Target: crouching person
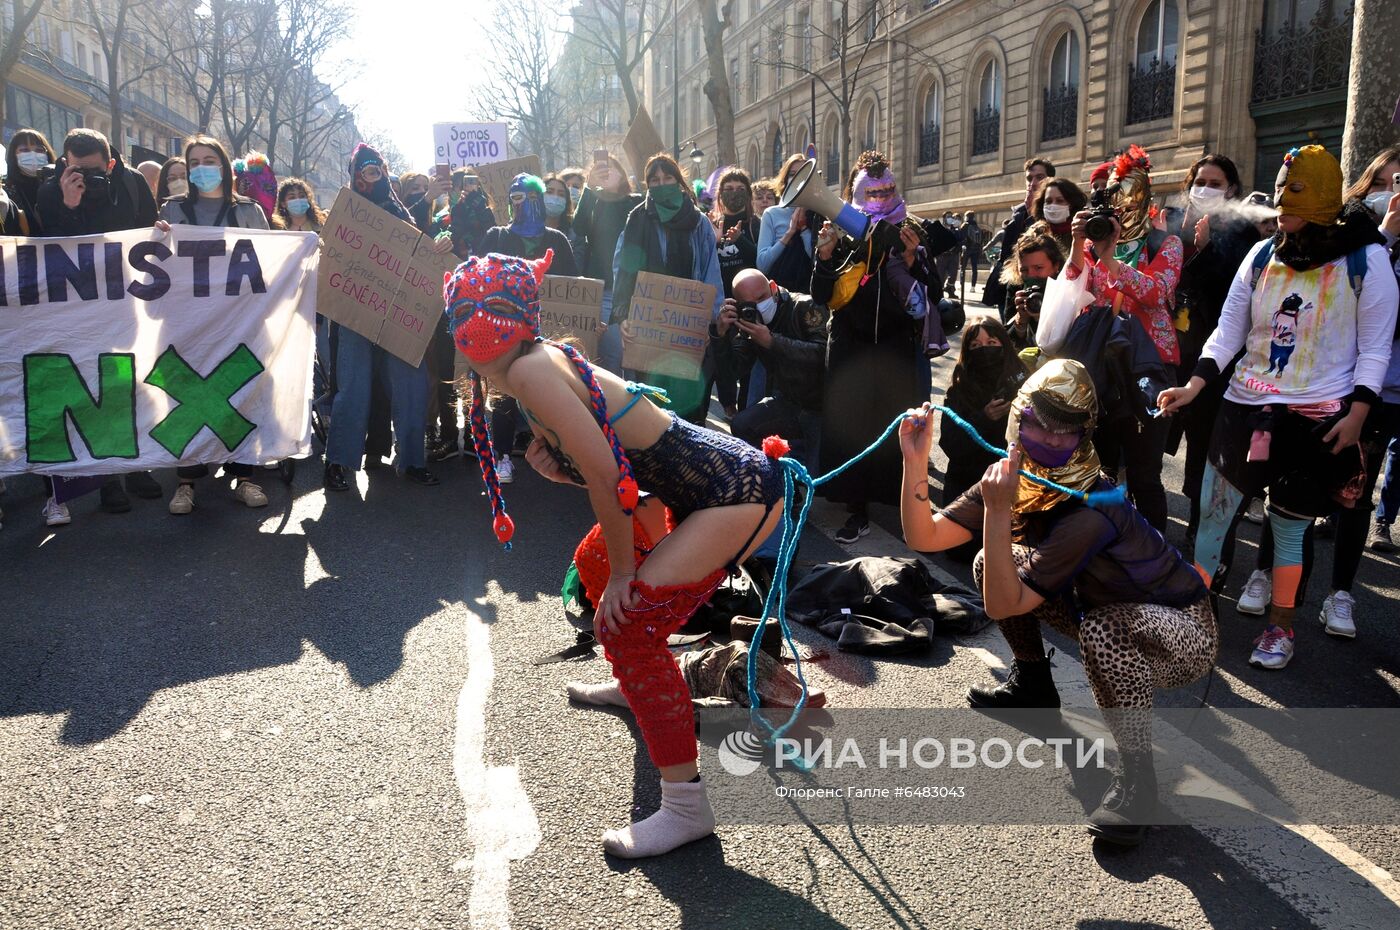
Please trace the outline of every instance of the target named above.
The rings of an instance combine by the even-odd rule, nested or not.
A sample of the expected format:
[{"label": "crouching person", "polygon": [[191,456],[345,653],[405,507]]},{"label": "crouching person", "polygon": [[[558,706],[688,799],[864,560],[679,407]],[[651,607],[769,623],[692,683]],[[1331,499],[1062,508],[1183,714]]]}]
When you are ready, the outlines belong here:
[{"label": "crouching person", "polygon": [[[941,512],[930,510],[927,465],[933,434],[929,406],[912,410],[899,429],[904,468],[901,514],[906,544],[920,552],[942,551],[967,542],[981,526],[985,545],[973,568],[989,616],[997,622],[1015,658],[1005,684],[971,688],[968,703],[983,708],[1057,708],[1060,703],[1039,629],[1043,622],[1078,641],[1089,683],[1118,745],[1120,764],[1100,806],[1090,815],[1090,833],[1111,843],[1137,845],[1154,816],[1158,795],[1151,757],[1150,715],[1154,688],[1182,687],[1198,679],[1214,664],[1219,631],[1209,595],[1200,577],[1128,501],[1089,506],[1084,495],[1113,488],[1103,476],[1092,440],[1098,404],[1088,370],[1073,360],[1051,360],[1025,382],[1012,404],[1006,433],[1011,456],[989,466],[981,482]],[[1020,474],[1020,469],[1055,483],[1059,489],[1038,484]]]}]

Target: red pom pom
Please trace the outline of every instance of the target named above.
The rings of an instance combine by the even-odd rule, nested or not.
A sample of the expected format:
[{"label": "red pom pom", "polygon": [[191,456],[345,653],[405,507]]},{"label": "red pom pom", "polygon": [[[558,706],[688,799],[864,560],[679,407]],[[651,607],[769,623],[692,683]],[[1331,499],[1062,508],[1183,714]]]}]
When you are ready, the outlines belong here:
[{"label": "red pom pom", "polygon": [[777,459],[788,456],[791,451],[791,447],[789,443],[780,436],[774,435],[764,439],[761,447],[764,454],[771,458]]},{"label": "red pom pom", "polygon": [[634,478],[629,475],[621,479],[617,487],[618,498],[624,511],[630,514],[635,510],[638,505],[640,495],[638,486]]},{"label": "red pom pom", "polygon": [[512,518],[507,514],[503,513],[495,518],[494,525],[494,531],[498,539],[502,543],[507,543],[512,539],[515,528]]}]

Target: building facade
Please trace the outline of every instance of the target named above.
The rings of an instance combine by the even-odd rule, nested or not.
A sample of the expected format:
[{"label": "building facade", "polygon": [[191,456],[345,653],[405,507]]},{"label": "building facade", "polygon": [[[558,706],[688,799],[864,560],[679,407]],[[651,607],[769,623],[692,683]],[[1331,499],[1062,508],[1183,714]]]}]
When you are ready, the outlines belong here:
[{"label": "building facade", "polygon": [[[21,58],[11,73],[5,93],[5,111],[0,140],[6,144],[19,128],[32,128],[44,133],[57,150],[68,131],[78,127],[92,128],[106,135],[123,157],[133,163],[143,159],[182,154],[185,139],[199,129],[196,100],[171,67],[162,63],[167,51],[141,29],[130,28],[120,58],[125,78],[136,75],[138,79],[127,85],[121,97],[122,139],[113,138],[107,86],[108,72],[103,46],[85,0],[50,0],[28,30]],[[343,183],[345,162],[359,134],[352,121],[335,129],[307,175],[313,185]],[[269,127],[263,115],[252,132],[254,142],[265,147]],[[2,13],[6,30],[12,27],[13,9],[6,3]],[[222,119],[217,109],[212,116],[212,135],[218,137]],[[340,106],[333,96],[322,108]]]},{"label": "building facade", "polygon": [[[723,35],[735,105],[738,162],[755,177],[772,175],[784,156],[814,143],[829,183],[836,184],[862,149],[877,148],[890,155],[908,203],[916,212],[936,216],[946,209],[1002,211],[1023,197],[1022,165],[1031,156],[1049,157],[1063,176],[1082,181],[1107,155],[1135,141],[1151,153],[1159,186],[1179,184],[1191,162],[1208,151],[1226,154],[1238,163],[1246,187],[1269,189],[1286,148],[1313,140],[1340,151],[1351,40],[1351,8],[1328,0],[892,0],[810,3],[793,0],[735,0],[735,22]],[[715,153],[714,118],[702,88],[708,76],[697,2],[681,0],[678,12],[677,69],[671,67],[672,49],[662,40],[648,63],[648,105],[666,142]],[[843,123],[851,138],[845,161],[840,154]]]}]

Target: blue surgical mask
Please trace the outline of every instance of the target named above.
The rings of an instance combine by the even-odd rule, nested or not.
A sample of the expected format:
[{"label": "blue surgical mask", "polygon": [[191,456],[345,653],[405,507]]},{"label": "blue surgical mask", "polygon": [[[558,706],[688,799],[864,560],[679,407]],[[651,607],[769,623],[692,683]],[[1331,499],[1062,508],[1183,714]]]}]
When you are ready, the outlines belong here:
[{"label": "blue surgical mask", "polygon": [[545,194],[543,198],[547,216],[552,217],[556,217],[561,216],[564,212],[568,202],[565,197],[554,194]]},{"label": "blue surgical mask", "polygon": [[576,207],[582,195],[582,188],[569,187],[569,196]]},{"label": "blue surgical mask", "polygon": [[1365,197],[1364,202],[1369,211],[1373,214],[1379,217],[1383,217],[1387,212],[1389,202],[1393,195],[1390,191],[1378,191],[1370,194]]},{"label": "blue surgical mask", "polygon": [[202,192],[209,193],[222,186],[224,181],[224,175],[221,167],[210,165],[197,165],[188,171],[189,181]]},{"label": "blue surgical mask", "polygon": [[49,159],[45,152],[27,151],[17,153],[16,161],[22,173],[28,176],[36,176],[39,169],[49,163]]},{"label": "blue surgical mask", "polygon": [[298,216],[306,214],[310,207],[310,201],[306,198],[290,198],[285,201],[286,207],[291,214]]},{"label": "blue surgical mask", "polygon": [[757,303],[756,307],[764,324],[767,325],[771,324],[776,314],[777,304],[775,297],[771,296]]}]

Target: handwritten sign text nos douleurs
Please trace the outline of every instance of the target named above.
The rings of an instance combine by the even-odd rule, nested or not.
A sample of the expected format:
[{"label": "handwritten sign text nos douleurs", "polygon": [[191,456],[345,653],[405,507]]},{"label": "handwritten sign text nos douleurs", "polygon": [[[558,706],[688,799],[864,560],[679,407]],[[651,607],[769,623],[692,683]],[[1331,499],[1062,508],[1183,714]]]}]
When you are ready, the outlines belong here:
[{"label": "handwritten sign text nos douleurs", "polygon": [[417,229],[346,189],[342,189],[325,223],[318,286],[318,312],[355,331],[392,354],[416,366],[420,362],[436,326],[441,325],[443,310],[442,290],[444,275],[454,267],[456,260],[451,254],[437,255],[430,252],[432,241]]}]

